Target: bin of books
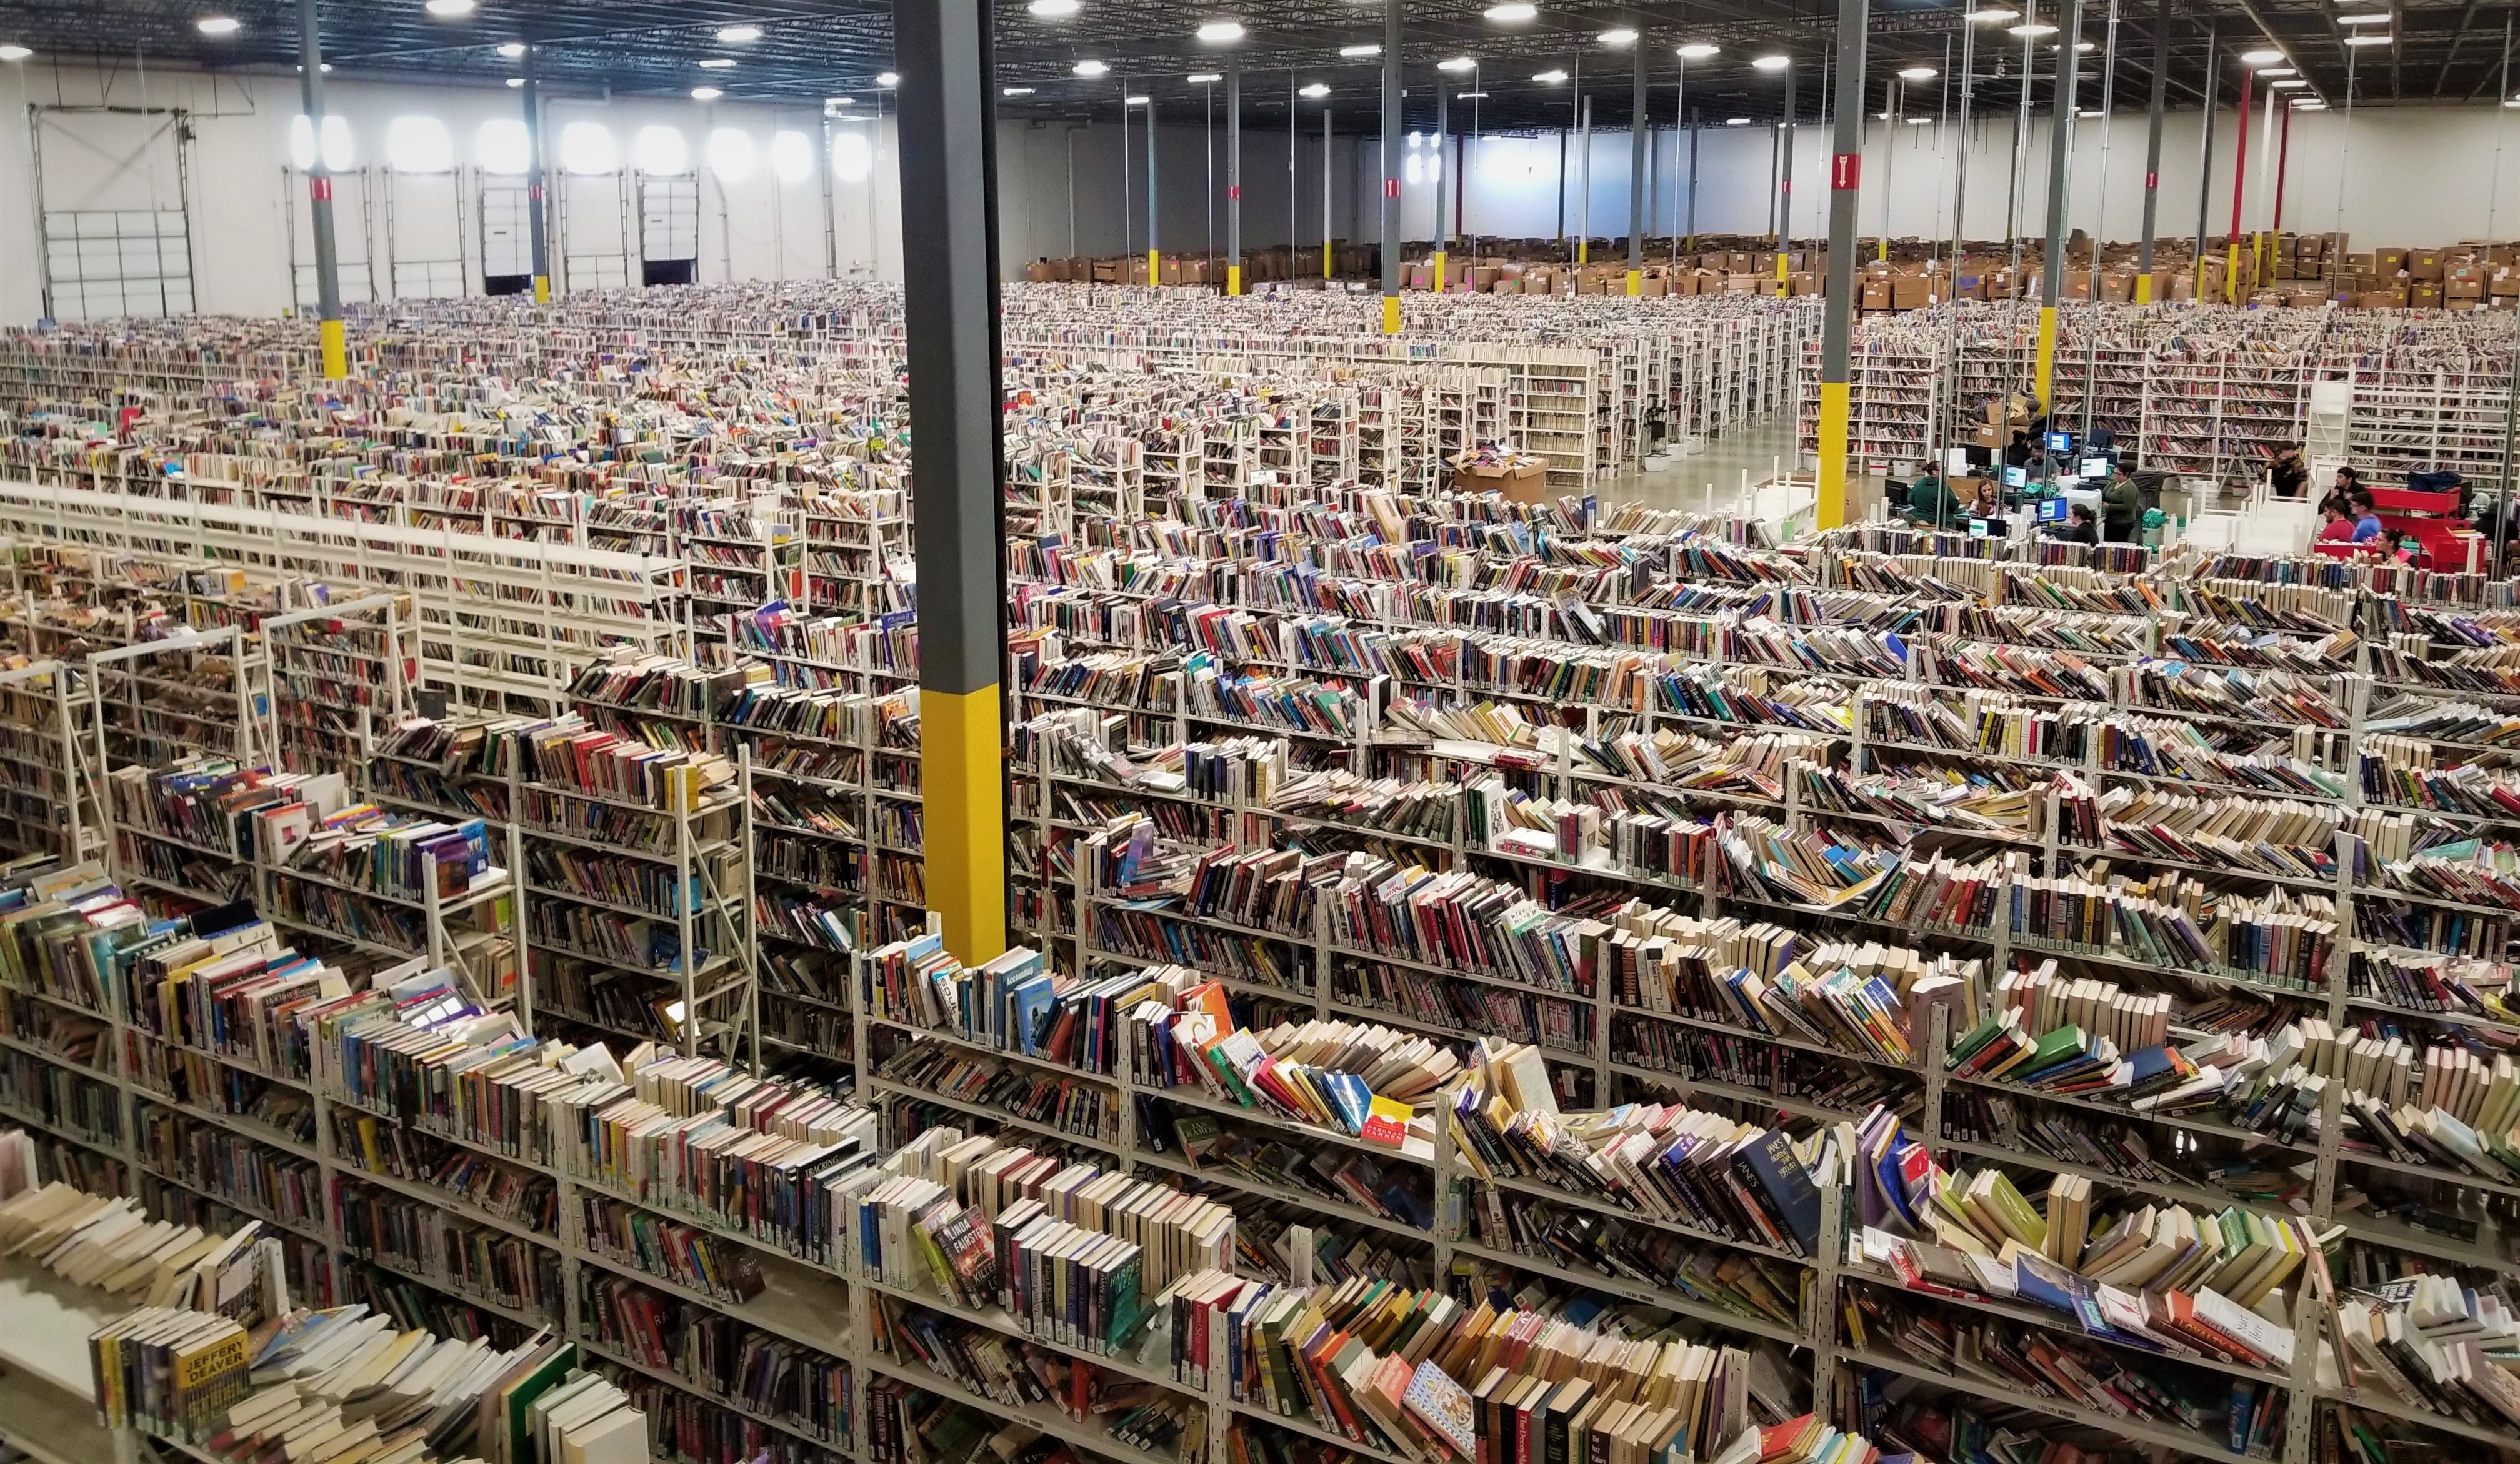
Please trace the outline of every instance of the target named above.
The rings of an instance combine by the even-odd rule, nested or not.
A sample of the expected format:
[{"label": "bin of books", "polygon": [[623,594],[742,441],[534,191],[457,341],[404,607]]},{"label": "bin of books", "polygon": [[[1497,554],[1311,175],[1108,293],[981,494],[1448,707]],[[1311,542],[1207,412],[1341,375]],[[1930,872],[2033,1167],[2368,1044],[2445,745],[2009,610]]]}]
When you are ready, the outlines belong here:
[{"label": "bin of books", "polygon": [[1482,446],[1454,455],[1450,460],[1456,491],[1471,493],[1500,492],[1510,502],[1538,504],[1546,500],[1547,463],[1543,457],[1495,446]]}]

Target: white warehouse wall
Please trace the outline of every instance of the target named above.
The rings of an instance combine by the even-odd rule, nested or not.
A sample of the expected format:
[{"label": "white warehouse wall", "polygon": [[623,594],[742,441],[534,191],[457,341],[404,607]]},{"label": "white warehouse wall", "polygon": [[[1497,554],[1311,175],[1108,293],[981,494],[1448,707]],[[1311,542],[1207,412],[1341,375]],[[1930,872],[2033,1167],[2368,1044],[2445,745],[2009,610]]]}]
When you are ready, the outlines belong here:
[{"label": "white warehouse wall", "polygon": [[[46,108],[184,106],[194,118],[190,180],[200,310],[267,315],[291,306],[292,222],[300,262],[312,262],[305,207],[283,171],[298,101],[293,78],[36,65],[0,66],[0,324],[32,323],[42,308],[31,165],[30,103]],[[2286,186],[2288,226],[2320,231],[2342,224],[2365,247],[2520,235],[2520,122],[2492,105],[2298,114]],[[699,178],[698,268],[702,281],[820,277],[826,272],[824,159],[802,181],[781,182],[767,164],[773,135],[793,130],[820,146],[822,120],[812,109],[663,99],[552,98],[549,146],[574,121],[603,125],[625,155],[643,127],[678,128]],[[407,114],[440,118],[468,168],[482,122],[521,115],[512,89],[336,80],[329,105],[349,123],[363,175],[340,182],[336,211],[351,296],[384,292],[388,191],[395,257],[412,262],[452,256],[457,184],[445,176],[390,175],[382,167],[388,125]],[[1010,276],[1042,255],[1110,255],[1147,246],[1144,120],[1129,127],[1125,183],[1117,107],[1090,124],[1007,122],[1000,125],[1000,249]],[[1565,226],[1607,238],[1625,232],[1629,176],[1628,135],[1594,136],[1588,190],[1579,148],[1555,134],[1459,138],[1443,164],[1468,184],[1460,211],[1464,231],[1487,237],[1549,237],[1559,230],[1561,146],[1565,156]],[[141,208],[175,197],[171,155],[142,148],[140,125],[125,115],[47,112],[41,142],[52,207]],[[1870,124],[1867,125],[1862,229],[1903,236],[1948,233],[1955,128]],[[1244,134],[1244,243],[1253,248],[1324,235],[1324,167],[1319,110],[1301,110],[1290,177],[1286,124],[1257,119]],[[1224,129],[1174,115],[1158,130],[1159,244],[1169,252],[1197,252],[1224,240]],[[2139,232],[2144,141],[2142,111],[2123,107],[2108,125],[2077,123],[2070,224],[2118,240]],[[831,184],[830,234],[840,272],[899,278],[899,193],[892,121],[851,128],[869,140],[872,175]],[[1771,225],[1773,135],[1766,126],[1699,129],[1694,220],[1699,233],[1764,233]],[[1372,118],[1363,110],[1335,113],[1328,173],[1329,234],[1354,241],[1377,230],[1378,143],[1343,132]],[[2015,113],[1991,95],[1969,137],[1969,236],[2002,235]],[[2197,224],[2197,111],[2170,114],[2161,163],[2160,234],[2190,238]],[[618,252],[622,212],[613,179],[560,177],[567,195],[570,253]],[[1666,127],[1652,134],[1654,234],[1677,233],[1687,218],[1687,135]],[[1795,234],[1809,239],[1823,228],[1827,136],[1816,123],[1797,130]],[[1434,234],[1431,137],[1402,198],[1403,237],[1424,241]],[[2033,119],[2019,214],[2029,231],[2045,225],[2047,121]],[[750,136],[757,155],[751,176],[728,182],[706,166],[709,136],[722,127]],[[2226,111],[2217,127],[2210,228],[2228,226],[2234,129]],[[2267,223],[2264,150],[2252,135],[2248,226]],[[467,252],[478,274],[482,221],[467,176]]]}]

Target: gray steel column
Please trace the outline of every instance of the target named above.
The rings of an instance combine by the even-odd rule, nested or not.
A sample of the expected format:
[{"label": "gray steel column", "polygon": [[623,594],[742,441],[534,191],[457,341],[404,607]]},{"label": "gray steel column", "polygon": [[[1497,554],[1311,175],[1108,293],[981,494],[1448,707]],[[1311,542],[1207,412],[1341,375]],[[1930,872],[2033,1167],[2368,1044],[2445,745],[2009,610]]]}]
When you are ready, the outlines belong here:
[{"label": "gray steel column", "polygon": [[1823,308],[1816,522],[1824,530],[1847,522],[1847,476],[1850,425],[1850,350],[1855,288],[1868,0],[1839,0],[1835,78],[1839,93],[1833,111],[1828,273]]},{"label": "gray steel column", "polygon": [[[549,302],[552,278],[545,157],[542,134],[538,67],[539,48],[529,44],[522,59],[522,85],[521,96],[528,146],[527,185],[533,295],[537,303]],[[827,146],[824,171],[829,174],[828,124],[826,124]]]},{"label": "gray steel column", "polygon": [[2083,0],[2065,0],[2059,46],[2059,63],[2051,123],[2049,174],[2047,183],[2047,252],[2044,268],[2036,368],[2036,392],[2042,412],[2051,409],[2058,306],[2065,275],[2064,244],[2070,174],[2071,143],[2079,81],[2079,30]]},{"label": "gray steel column", "polygon": [[324,378],[335,380],[346,377],[347,370],[334,221],[332,176],[324,155],[325,107],[322,56],[315,0],[299,0],[301,94],[313,136],[313,157],[307,172],[319,299],[319,339]]},{"label": "gray steel column", "polygon": [[1438,69],[1435,77],[1436,118],[1433,156],[1436,169],[1434,183],[1433,288],[1440,294],[1448,288],[1449,247],[1453,235],[1449,199],[1454,165],[1447,155],[1450,145],[1449,122],[1449,82],[1445,73]]},{"label": "gray steel column", "polygon": [[[2193,300],[2201,304],[2204,294],[2204,272],[2212,198],[2211,179],[2215,128],[2218,108],[2219,69],[2218,22],[2209,20],[2206,48],[2207,69],[2203,91],[2203,110],[2200,133],[2199,201],[2195,239]],[[2352,61],[2352,51],[2359,48],[2349,48],[2349,66]]]},{"label": "gray steel column", "polygon": [[994,89],[989,9],[984,0],[895,0],[893,22],[900,82],[899,145],[902,175],[922,182],[901,192],[904,301],[911,413],[920,424],[921,463],[913,492],[915,530],[923,548],[921,593],[921,702],[928,901],[943,919],[945,947],[967,964],[995,957],[1006,945],[1004,738],[1000,685],[1003,649],[1002,405]]},{"label": "gray steel column", "polygon": [[[1961,33],[1960,84],[1954,164],[1954,205],[1952,237],[1952,281],[1957,285],[1965,251],[1965,216],[1969,133],[1974,96],[1974,49],[1978,23],[1975,19],[1976,0],[1965,0]],[[1943,416],[1943,436],[1935,444],[1938,449],[1948,446],[1958,433],[1961,408],[1959,378],[1959,312],[1956,306],[1947,313],[1946,356],[1942,369],[1942,394],[1949,403]],[[1936,462],[1940,466],[1944,462],[1938,451]]]},{"label": "gray steel column", "polygon": [[2151,304],[2160,160],[2165,120],[2166,77],[2170,55],[2170,0],[2158,0],[2156,7],[2156,32],[2148,113],[2148,139],[2138,273],[2133,297],[2137,304]]},{"label": "gray steel column", "polygon": [[1240,106],[1238,58],[1229,56],[1227,72],[1228,119],[1226,292],[1231,295],[1242,294]]},{"label": "gray steel column", "polygon": [[1778,284],[1781,288],[1786,281],[1789,269],[1788,255],[1791,248],[1793,161],[1797,74],[1790,65],[1781,74],[1785,84],[1781,128],[1779,132],[1779,185],[1778,202]]},{"label": "gray steel column", "polygon": [[1148,232],[1148,288],[1160,287],[1158,227],[1157,151],[1157,131],[1154,106],[1150,89],[1148,105],[1146,127],[1148,160],[1146,173]]},{"label": "gray steel column", "polygon": [[1645,223],[1644,200],[1646,178],[1647,96],[1644,60],[1645,42],[1641,28],[1634,44],[1634,70],[1632,91],[1630,216],[1626,283],[1628,295],[1642,293],[1642,267]]},{"label": "gray steel column", "polygon": [[1400,330],[1400,167],[1403,81],[1401,68],[1402,0],[1384,0],[1384,36],[1382,44],[1382,86],[1379,155],[1382,178],[1380,282],[1382,297],[1382,326],[1384,334],[1397,334]]}]

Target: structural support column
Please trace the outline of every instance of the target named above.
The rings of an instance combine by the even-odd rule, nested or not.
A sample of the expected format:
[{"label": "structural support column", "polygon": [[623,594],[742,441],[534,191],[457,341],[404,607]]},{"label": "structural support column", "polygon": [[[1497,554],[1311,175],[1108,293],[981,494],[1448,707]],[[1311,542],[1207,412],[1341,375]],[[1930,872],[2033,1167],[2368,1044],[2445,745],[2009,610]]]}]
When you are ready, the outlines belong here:
[{"label": "structural support column", "polygon": [[2079,38],[2083,0],[2066,0],[2059,36],[2059,60],[2051,120],[2050,160],[2047,186],[2048,228],[2037,346],[2035,391],[2043,414],[2051,408],[2058,309],[2066,273],[2065,245],[2072,137],[2079,84]]},{"label": "structural support column", "polygon": [[1323,205],[1324,209],[1322,266],[1323,279],[1328,282],[1333,278],[1334,202],[1333,192],[1333,132],[1332,110],[1326,105],[1324,115]]},{"label": "structural support column", "polygon": [[2237,302],[2237,273],[2241,252],[2242,227],[2253,70],[2244,66],[2235,119],[2235,155],[2230,228],[2227,248],[2227,272],[2225,294],[2227,302]]},{"label": "structural support column", "polygon": [[1228,124],[1226,294],[1236,296],[1242,294],[1241,201],[1241,142],[1238,59],[1229,56],[1227,67]]},{"label": "structural support column", "polygon": [[1645,72],[1645,43],[1641,31],[1634,45],[1634,67],[1632,95],[1630,214],[1625,292],[1631,296],[1642,295],[1642,265],[1646,224],[1645,200],[1646,186],[1647,94]]},{"label": "structural support column", "polygon": [[2134,286],[2134,302],[2139,305],[2153,303],[2152,288],[2160,161],[2165,119],[2166,80],[2170,52],[2170,0],[2157,0],[2150,98],[2148,110],[2148,140],[2138,276]]},{"label": "structural support column", "polygon": [[994,86],[987,0],[895,0],[894,30],[900,88],[899,143],[903,176],[923,181],[902,191],[904,299],[911,411],[921,424],[920,466],[913,489],[915,532],[923,547],[921,594],[921,702],[927,895],[943,922],[945,948],[968,965],[995,958],[1006,947],[1004,736],[1000,678],[1003,663],[1001,373]]},{"label": "structural support column", "polygon": [[538,48],[529,45],[521,61],[521,97],[527,140],[527,186],[533,296],[537,304],[549,303],[552,291],[552,278],[545,158],[539,90]]},{"label": "structural support column", "polygon": [[1148,264],[1149,288],[1161,285],[1158,232],[1157,133],[1154,109],[1150,90],[1146,121],[1147,153]]},{"label": "structural support column", "polygon": [[315,0],[298,0],[302,103],[312,130],[313,157],[307,173],[319,300],[319,333],[323,377],[330,381],[347,377],[345,337],[342,320],[333,204],[333,182],[325,155],[325,98],[322,58]]},{"label": "structural support column", "polygon": [[1449,127],[1449,83],[1439,70],[1435,78],[1436,119],[1433,149],[1430,155],[1435,168],[1434,187],[1434,229],[1432,261],[1432,288],[1439,297],[1448,290],[1448,258],[1454,216],[1448,201],[1459,160],[1446,156],[1451,147]]},{"label": "structural support column", "polygon": [[1400,57],[1402,34],[1402,0],[1384,0],[1384,37],[1382,45],[1382,85],[1379,156],[1382,179],[1380,225],[1380,285],[1382,299],[1382,331],[1387,336],[1401,333],[1400,278],[1401,139],[1403,82]]},{"label": "structural support column", "polygon": [[[1778,203],[1778,222],[1776,276],[1777,293],[1787,294],[1792,234],[1792,188],[1797,77],[1790,67],[1783,71],[1784,94],[1782,121],[1779,133],[1779,192]],[[1860,96],[1856,113],[1861,118]]]},{"label": "structural support column", "polygon": [[[2211,169],[2218,104],[2219,67],[2218,22],[2209,20],[2206,50],[2207,67],[2202,94],[2203,103],[2200,131],[2199,201],[2194,245],[2196,279],[2193,293],[2195,303],[2203,303],[2205,295],[2205,273],[2211,201]],[[2353,58],[2349,47],[2349,67]]]},{"label": "structural support column", "polygon": [[1823,530],[1842,526],[1847,520],[1847,475],[1849,451],[1851,329],[1854,305],[1868,0],[1840,0],[1837,32],[1837,101],[1833,115],[1828,268],[1823,305],[1816,522]]}]

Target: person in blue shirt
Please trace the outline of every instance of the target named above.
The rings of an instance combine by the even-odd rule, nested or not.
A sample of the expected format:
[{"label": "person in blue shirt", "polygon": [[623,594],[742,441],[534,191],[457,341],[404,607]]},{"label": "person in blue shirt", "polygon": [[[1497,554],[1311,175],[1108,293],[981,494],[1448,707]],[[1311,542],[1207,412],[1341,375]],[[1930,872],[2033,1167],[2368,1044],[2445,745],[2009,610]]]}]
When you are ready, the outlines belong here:
[{"label": "person in blue shirt", "polygon": [[2368,490],[2357,489],[2349,497],[2355,523],[2353,542],[2360,544],[2379,541],[2385,538],[2386,529],[2376,514],[2374,499]]}]

